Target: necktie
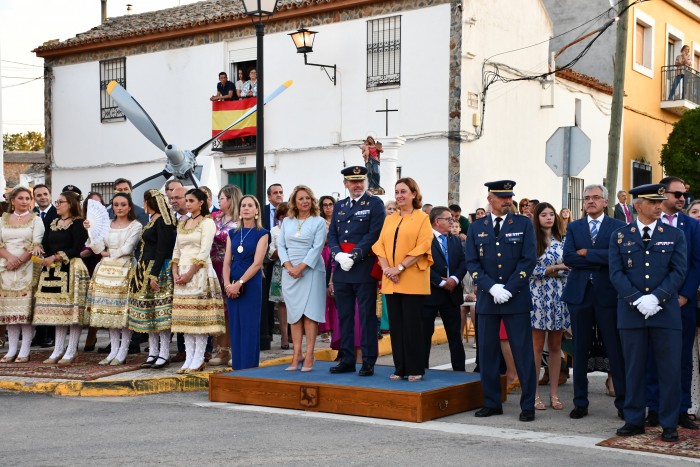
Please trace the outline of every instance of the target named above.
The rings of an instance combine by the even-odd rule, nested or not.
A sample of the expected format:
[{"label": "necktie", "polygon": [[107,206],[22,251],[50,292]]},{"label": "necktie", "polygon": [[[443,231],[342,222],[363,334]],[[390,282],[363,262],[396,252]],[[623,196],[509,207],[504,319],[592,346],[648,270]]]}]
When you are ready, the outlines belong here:
[{"label": "necktie", "polygon": [[622,204],[623,208],[626,217],[626,221],[628,224],[632,221],[630,213],[626,204]]},{"label": "necktie", "polygon": [[278,224],[278,222],[276,214],[276,207],[272,206],[270,206],[270,210],[273,221],[273,226],[277,226]]},{"label": "necktie", "polygon": [[500,224],[503,219],[501,217],[497,217],[495,220],[496,222],[494,226],[494,232],[497,238],[499,236],[500,232]]},{"label": "necktie", "polygon": [[665,218],[667,222],[666,223],[671,226],[674,226],[674,215],[668,215],[664,214],[664,218]]},{"label": "necktie", "polygon": [[650,240],[650,236],[649,231],[650,233],[650,228],[647,226],[646,225],[643,229],[644,233],[642,237],[643,241],[645,242],[649,242]]},{"label": "necktie", "polygon": [[45,218],[46,214],[45,212],[41,212],[40,215],[41,219],[43,220]]},{"label": "necktie", "polygon": [[355,206],[356,200],[352,199],[354,200],[351,200],[351,208]]},{"label": "necktie", "polygon": [[444,254],[446,261],[447,266],[448,264],[448,276],[449,274],[449,261],[447,243],[447,237],[444,235],[440,235],[440,239],[442,250]]},{"label": "necktie", "polygon": [[591,220],[590,223],[590,230],[592,241],[595,242],[598,232],[598,225],[599,221],[597,220]]}]

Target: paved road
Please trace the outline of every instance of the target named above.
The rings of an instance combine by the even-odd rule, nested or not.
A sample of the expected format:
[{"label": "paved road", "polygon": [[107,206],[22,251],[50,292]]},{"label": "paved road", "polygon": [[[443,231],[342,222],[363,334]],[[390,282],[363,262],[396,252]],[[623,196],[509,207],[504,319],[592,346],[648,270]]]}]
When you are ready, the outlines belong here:
[{"label": "paved road", "polygon": [[[518,423],[517,394],[505,403],[505,415],[479,420],[468,412],[421,424],[227,404],[210,404],[206,392],[165,394],[130,398],[64,398],[41,395],[0,393],[0,455],[6,465],[113,465],[166,463],[176,465],[340,465],[400,464],[407,465],[609,465],[685,465],[690,460],[594,447],[595,443],[612,435],[622,422],[616,418],[611,398],[604,394],[604,375],[592,375],[591,380],[591,404],[589,417],[576,421],[568,419],[568,410],[538,412],[534,423]],[[435,346],[431,361],[432,366],[449,362],[447,345]],[[561,389],[561,400],[570,408],[571,382]],[[391,364],[391,357],[382,357],[382,364]],[[469,348],[468,359],[474,356]]]}]

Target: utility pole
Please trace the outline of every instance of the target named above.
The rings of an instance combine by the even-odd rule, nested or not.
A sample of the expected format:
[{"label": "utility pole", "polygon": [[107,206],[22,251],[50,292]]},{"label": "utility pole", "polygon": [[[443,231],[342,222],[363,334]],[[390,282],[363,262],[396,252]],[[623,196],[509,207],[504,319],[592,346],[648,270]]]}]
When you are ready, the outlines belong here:
[{"label": "utility pole", "polygon": [[[0,195],[4,194],[6,186],[6,181],[4,175],[4,144],[0,141]],[[3,134],[2,117],[2,80],[0,76],[0,136],[4,135]]]},{"label": "utility pole", "polygon": [[624,88],[626,61],[628,12],[629,0],[622,0],[618,5],[618,11],[624,11],[617,22],[616,41],[616,47],[614,61],[613,96],[612,100],[611,117],[608,142],[608,158],[606,178],[606,183],[609,194],[614,201],[617,189],[618,170],[620,157],[620,150],[623,110]]}]

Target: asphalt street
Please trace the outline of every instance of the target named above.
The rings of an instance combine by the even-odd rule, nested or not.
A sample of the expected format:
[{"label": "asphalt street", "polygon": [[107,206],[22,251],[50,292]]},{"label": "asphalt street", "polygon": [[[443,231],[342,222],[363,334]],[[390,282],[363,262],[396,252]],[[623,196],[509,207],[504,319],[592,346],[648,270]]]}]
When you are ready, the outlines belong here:
[{"label": "asphalt street", "polygon": [[[592,465],[604,466],[690,464],[692,460],[637,452],[595,447],[596,443],[611,436],[622,423],[617,417],[610,397],[604,393],[604,374],[592,374],[591,379],[591,398],[590,415],[582,420],[571,420],[567,415],[571,407],[572,385],[569,381],[559,391],[566,408],[561,411],[538,411],[535,423],[518,422],[518,394],[512,394],[504,405],[504,415],[483,419],[475,418],[472,411],[419,424],[395,421],[230,404],[209,403],[206,392],[174,393],[147,396],[114,398],[68,397],[0,392],[0,452],[4,465],[149,465],[160,464],[183,465],[368,465],[372,464],[407,465]],[[432,352],[431,366],[449,363],[448,345],[437,345]],[[391,364],[391,355],[380,359],[380,364]],[[543,386],[543,400],[547,400],[548,387]],[[468,344],[468,359],[475,355]]]}]

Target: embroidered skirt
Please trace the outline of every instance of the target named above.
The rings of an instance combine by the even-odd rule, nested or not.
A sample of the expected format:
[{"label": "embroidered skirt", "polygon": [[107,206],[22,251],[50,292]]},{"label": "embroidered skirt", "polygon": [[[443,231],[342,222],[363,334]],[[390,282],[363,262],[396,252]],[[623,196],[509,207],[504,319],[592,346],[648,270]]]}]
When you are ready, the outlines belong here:
[{"label": "embroidered skirt", "polygon": [[[184,285],[175,285],[173,293],[172,320],[172,332],[180,332],[190,334],[200,334],[217,335],[225,333],[224,302],[218,279],[212,266],[209,264],[202,267],[195,273],[190,282]],[[186,274],[191,265],[179,264],[179,270],[181,274]]]},{"label": "embroidered skirt", "polygon": [[33,325],[89,325],[89,316],[86,310],[86,296],[90,278],[86,267],[81,258],[73,258],[67,263],[63,262],[42,268],[39,280],[33,321]]},{"label": "embroidered skirt", "polygon": [[90,326],[98,328],[123,328],[127,326],[128,318],[128,299],[129,285],[133,261],[133,257],[129,256],[115,259],[104,258],[99,262],[95,269],[88,289],[86,305],[90,316]]},{"label": "embroidered skirt", "polygon": [[31,324],[32,322],[34,293],[39,276],[40,268],[39,264],[29,261],[16,270],[12,271],[5,269],[6,261],[4,258],[0,260],[0,325],[25,324]]},{"label": "embroidered skirt", "polygon": [[128,317],[128,327],[133,331],[142,333],[158,332],[171,329],[173,292],[173,281],[170,261],[166,259],[157,279],[159,287],[158,292],[151,290],[149,274],[154,261],[145,262],[138,262],[135,272],[131,278]]}]

